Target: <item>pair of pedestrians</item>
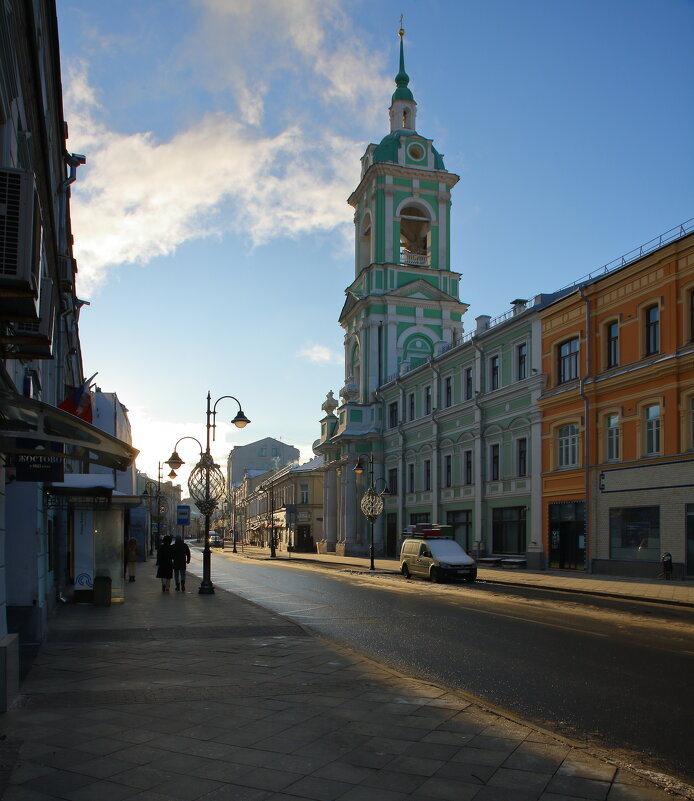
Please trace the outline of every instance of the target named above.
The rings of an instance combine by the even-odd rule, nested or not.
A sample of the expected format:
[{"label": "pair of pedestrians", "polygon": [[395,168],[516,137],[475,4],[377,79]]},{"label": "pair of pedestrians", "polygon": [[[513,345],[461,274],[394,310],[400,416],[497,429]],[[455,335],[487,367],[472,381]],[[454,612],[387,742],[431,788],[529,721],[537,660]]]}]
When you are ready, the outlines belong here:
[{"label": "pair of pedestrians", "polygon": [[175,590],[185,592],[186,568],[191,559],[190,549],[179,534],[173,543],[170,536],[166,535],[163,539],[157,554],[157,571],[156,576],[162,580],[162,592],[169,593],[172,576],[175,580]]}]

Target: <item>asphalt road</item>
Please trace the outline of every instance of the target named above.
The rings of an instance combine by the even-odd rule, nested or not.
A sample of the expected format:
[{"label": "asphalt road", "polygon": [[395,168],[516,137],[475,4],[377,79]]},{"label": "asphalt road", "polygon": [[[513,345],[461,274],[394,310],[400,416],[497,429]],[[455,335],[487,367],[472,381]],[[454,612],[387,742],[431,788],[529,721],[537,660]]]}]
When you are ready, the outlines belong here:
[{"label": "asphalt road", "polygon": [[[212,574],[214,584],[288,617],[312,631],[345,644],[408,675],[460,690],[553,731],[609,750],[688,783],[694,784],[694,618],[673,620],[553,599],[521,598],[471,585],[434,585],[401,577],[330,571],[281,563],[228,560],[213,555]],[[200,556],[195,552],[191,569],[200,571]]]}]

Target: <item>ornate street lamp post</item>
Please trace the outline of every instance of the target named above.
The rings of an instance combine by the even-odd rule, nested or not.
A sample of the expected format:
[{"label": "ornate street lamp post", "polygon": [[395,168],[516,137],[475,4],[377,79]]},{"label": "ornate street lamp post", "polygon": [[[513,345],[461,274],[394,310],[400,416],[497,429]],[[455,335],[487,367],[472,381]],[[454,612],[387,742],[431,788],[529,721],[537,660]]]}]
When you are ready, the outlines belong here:
[{"label": "ornate street lamp post", "polygon": [[235,397],[228,395],[222,396],[216,400],[211,409],[211,396],[208,391],[206,414],[206,447],[204,451],[199,441],[193,437],[183,437],[179,439],[170,458],[166,462],[172,469],[173,477],[175,477],[175,470],[179,469],[184,463],[176,451],[179,443],[185,439],[192,439],[197,442],[200,448],[200,460],[192,470],[188,480],[188,486],[191,497],[199,510],[205,517],[205,525],[203,559],[203,576],[199,590],[199,594],[214,594],[214,587],[211,580],[211,557],[209,535],[211,514],[225,494],[225,481],[219,465],[215,464],[210,451],[210,431],[214,442],[216,426],[216,405],[225,398],[234,400],[239,408],[235,418],[230,421],[239,428],[245,427],[250,421],[244,414],[239,401]]},{"label": "ornate street lamp post", "polygon": [[[385,479],[378,477],[374,483],[373,472],[373,453],[369,454],[368,466],[369,486],[362,498],[360,503],[360,507],[362,512],[370,524],[370,571],[375,570],[374,557],[374,523],[383,511],[384,506],[383,497],[390,495]],[[363,455],[359,455],[354,470],[357,475],[361,475],[364,471],[362,463]],[[378,493],[376,486],[380,480],[383,482],[383,489]]]}]

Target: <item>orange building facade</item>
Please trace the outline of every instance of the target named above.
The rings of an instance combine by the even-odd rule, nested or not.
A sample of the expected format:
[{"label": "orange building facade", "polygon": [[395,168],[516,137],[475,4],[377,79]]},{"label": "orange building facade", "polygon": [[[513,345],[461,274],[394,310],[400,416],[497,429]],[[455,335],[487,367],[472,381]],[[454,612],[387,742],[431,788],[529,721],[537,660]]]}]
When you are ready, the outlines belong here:
[{"label": "orange building facade", "polygon": [[654,578],[663,574],[663,556],[671,554],[674,579],[694,575],[694,235],[679,230],[666,245],[659,242],[646,254],[575,285],[539,313],[542,332],[542,363],[547,382],[539,401],[542,417],[542,494],[543,540],[548,567]]}]

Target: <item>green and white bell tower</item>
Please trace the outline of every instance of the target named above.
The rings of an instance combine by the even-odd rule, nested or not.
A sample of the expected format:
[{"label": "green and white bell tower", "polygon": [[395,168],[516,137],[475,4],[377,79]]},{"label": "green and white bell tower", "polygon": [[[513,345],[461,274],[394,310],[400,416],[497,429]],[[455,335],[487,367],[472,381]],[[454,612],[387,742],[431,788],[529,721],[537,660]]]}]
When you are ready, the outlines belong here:
[{"label": "green and white bell tower", "polygon": [[460,274],[452,271],[450,264],[450,227],[451,191],[460,178],[445,169],[443,158],[429,140],[418,133],[416,127],[417,109],[404,64],[404,31],[400,28],[400,66],[390,108],[390,131],[379,144],[370,144],[362,158],[361,181],[348,200],[355,210],[355,279],[346,291],[347,298],[339,320],[345,331],[345,387],[357,392],[356,401],[369,404],[379,386],[435,355],[462,333],[462,317],[468,306],[459,301]]},{"label": "green and white bell tower", "polygon": [[319,551],[343,554],[366,554],[369,535],[375,536],[381,553],[384,533],[382,517],[375,523],[375,532],[369,532],[358,502],[367,487],[355,475],[354,465],[368,463],[368,480],[382,489],[385,485],[383,456],[384,430],[396,427],[398,421],[386,420],[379,389],[449,348],[463,332],[462,318],[468,306],[459,300],[460,274],[450,270],[450,229],[451,191],[460,178],[447,170],[432,141],[417,133],[417,108],[405,69],[403,35],[400,28],[400,67],[390,107],[390,131],[379,144],[369,144],[361,161],[361,181],[348,200],[355,210],[355,272],[339,320],[344,330],[345,378],[338,403],[331,391],[322,406],[321,437],[314,444],[314,451],[324,456],[324,540],[316,543]]}]

